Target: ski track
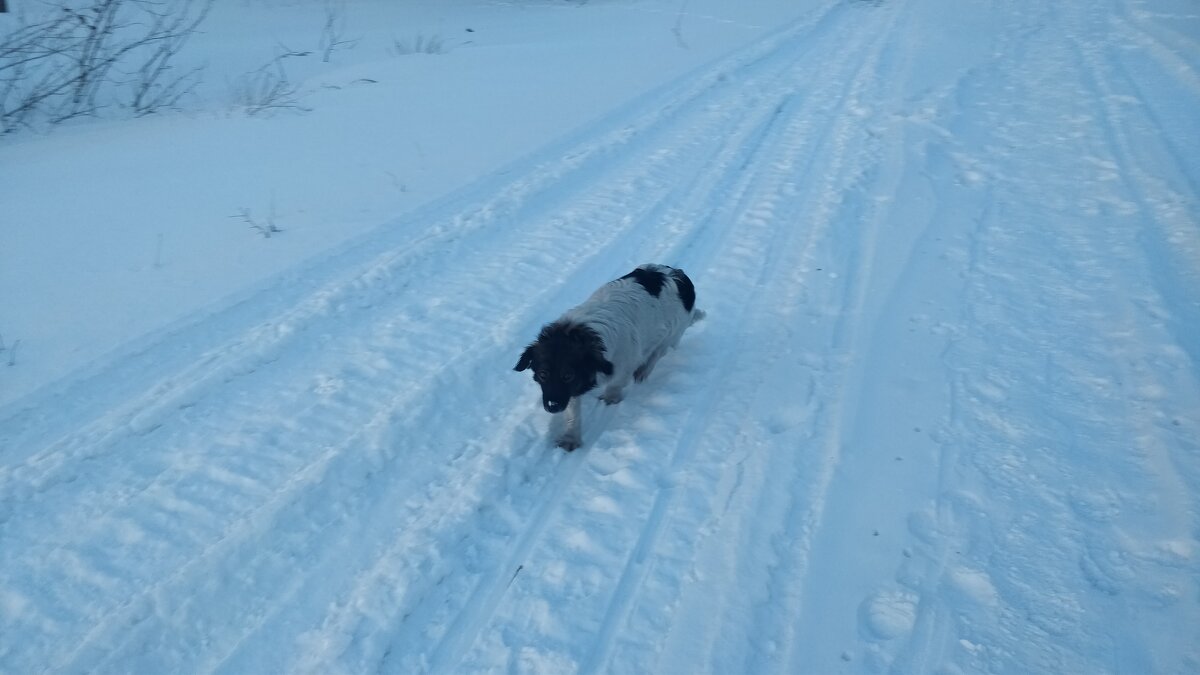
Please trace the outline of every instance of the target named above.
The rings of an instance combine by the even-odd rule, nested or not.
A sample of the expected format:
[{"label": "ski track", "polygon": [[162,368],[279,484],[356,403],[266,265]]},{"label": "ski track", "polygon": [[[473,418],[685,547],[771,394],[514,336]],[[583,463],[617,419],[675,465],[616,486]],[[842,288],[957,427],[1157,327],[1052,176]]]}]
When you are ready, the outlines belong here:
[{"label": "ski track", "polygon": [[[1195,124],[1162,102],[1185,96],[1200,110],[1200,42],[1131,1],[1099,0],[1088,7],[983,3],[970,18],[995,28],[990,44],[946,40],[922,53],[958,5],[939,0],[907,4],[838,0],[552,148],[205,317],[167,329],[65,382],[0,411],[0,636],[0,672],[927,672],[1176,671],[1200,667],[1200,653],[1180,639],[1179,625],[1196,625],[1198,559],[1200,250]],[[585,447],[569,455],[552,448],[533,384],[509,369],[536,329],[607,280],[646,260],[681,265],[698,283],[698,304],[710,314],[619,407],[585,404]]]}]

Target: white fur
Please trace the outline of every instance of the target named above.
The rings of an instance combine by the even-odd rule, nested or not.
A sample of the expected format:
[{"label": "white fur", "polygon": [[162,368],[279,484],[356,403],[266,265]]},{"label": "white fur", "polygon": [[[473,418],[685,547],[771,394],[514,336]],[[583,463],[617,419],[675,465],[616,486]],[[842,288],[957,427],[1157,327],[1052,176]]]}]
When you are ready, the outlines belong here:
[{"label": "white fur", "polygon": [[[610,404],[622,401],[624,388],[638,375],[640,380],[644,379],[663,355],[677,345],[683,333],[690,325],[704,317],[704,312],[694,307],[689,313],[682,304],[675,279],[669,275],[673,268],[663,265],[647,264],[638,267],[661,272],[665,275],[665,282],[658,296],[652,296],[633,278],[623,278],[612,281],[599,288],[584,302],[565,313],[561,319],[589,326],[600,336],[605,347],[604,358],[613,364],[612,376],[598,375],[598,387],[602,388],[601,399]],[[557,441],[561,447],[576,447],[582,442],[580,399],[573,396],[566,411],[566,429]]]}]

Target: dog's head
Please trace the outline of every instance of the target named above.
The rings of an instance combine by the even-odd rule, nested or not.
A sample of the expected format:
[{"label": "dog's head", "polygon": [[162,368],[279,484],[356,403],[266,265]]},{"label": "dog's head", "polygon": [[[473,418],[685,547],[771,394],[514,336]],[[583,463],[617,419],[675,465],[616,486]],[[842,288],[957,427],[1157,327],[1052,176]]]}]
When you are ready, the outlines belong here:
[{"label": "dog's head", "polygon": [[598,374],[612,375],[613,365],[604,358],[604,343],[594,330],[583,325],[567,322],[556,322],[543,328],[537,340],[529,345],[522,354],[514,370],[521,371],[532,368],[534,380],[541,386],[544,408],[552,414],[564,411],[571,397],[582,395],[596,386]]}]

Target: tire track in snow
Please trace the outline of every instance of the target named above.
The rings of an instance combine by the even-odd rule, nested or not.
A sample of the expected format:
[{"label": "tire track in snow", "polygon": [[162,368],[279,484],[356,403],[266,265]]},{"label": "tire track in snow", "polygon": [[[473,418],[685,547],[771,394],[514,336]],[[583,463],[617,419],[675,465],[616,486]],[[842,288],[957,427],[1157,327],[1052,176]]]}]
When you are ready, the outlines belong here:
[{"label": "tire track in snow", "polygon": [[[1139,44],[1147,56],[1157,64],[1162,73],[1187,90],[1193,98],[1200,97],[1200,75],[1193,64],[1189,62],[1157,36],[1146,24],[1132,19],[1119,20],[1120,32],[1132,43]],[[1196,42],[1188,46],[1193,50],[1197,49]]]},{"label": "tire track in snow", "polygon": [[[757,186],[751,196],[765,192],[783,196],[782,202],[766,213],[758,209],[752,214],[779,229],[779,223],[806,213],[807,237],[800,237],[791,227],[765,251],[767,263],[753,287],[758,289],[750,306],[743,306],[743,318],[730,323],[743,326],[737,344],[745,343],[747,336],[770,333],[779,308],[803,305],[810,290],[809,270],[780,268],[782,262],[812,261],[817,244],[831,233],[840,196],[862,167],[861,148],[846,141],[862,123],[854,108],[866,82],[877,76],[879,54],[891,33],[889,21],[894,12],[875,12],[864,19],[862,11],[848,14],[855,33],[850,39],[833,40],[838,44],[826,57],[845,66],[844,70],[829,71],[819,86],[809,91],[805,106],[789,111],[792,123],[802,134],[783,143],[785,160],[799,155],[807,158],[797,166],[766,161],[757,162],[782,174],[780,186]],[[673,486],[660,492],[622,576],[592,656],[582,671],[597,672],[610,663],[616,631],[630,623],[631,606],[655,560],[646,560],[661,536],[664,518],[681,489]],[[753,401],[752,387],[741,395],[725,386],[706,397],[672,455],[672,473],[697,463],[694,456],[707,449],[706,463],[721,464],[729,443],[710,436],[717,401]],[[776,329],[772,340],[753,350],[762,370],[760,374],[741,376],[748,384],[781,366],[765,355],[784,354],[791,334]],[[719,475],[714,473],[705,483],[694,477],[689,488],[701,492],[713,491]],[[753,371],[731,366],[739,350],[732,349],[717,371],[721,372]],[[824,490],[819,490],[803,510],[793,506],[792,511],[819,512]],[[805,188],[792,188],[787,178],[824,177]],[[837,457],[833,456],[817,472],[827,484]],[[803,554],[791,575],[804,578]],[[810,118],[823,119],[818,129],[808,129]],[[676,603],[680,588],[671,589],[672,603]],[[807,541],[797,541],[797,550],[807,550]],[[757,626],[747,632],[757,634],[768,632]],[[664,610],[658,596],[649,601]],[[626,668],[640,660],[626,658]],[[746,664],[759,672],[762,664]],[[640,631],[630,630],[637,643]]]},{"label": "tire track in snow", "polygon": [[[773,196],[768,203],[795,178],[793,173],[798,156],[810,157],[809,153],[801,153],[805,145],[821,141],[827,134],[828,128],[812,128],[807,119],[821,106],[829,108],[821,112],[826,124],[833,125],[833,119],[842,109],[836,104],[828,105],[829,94],[847,89],[840,76],[853,72],[852,61],[846,64],[846,74],[839,71],[821,81],[832,89],[829,93],[816,89],[799,110],[783,109],[788,123],[777,123],[781,127],[795,127],[773,135],[770,143],[771,151],[764,157],[756,153],[756,165],[771,168],[761,170],[768,178],[756,176],[742,180],[743,186],[734,192],[736,207],[728,216],[717,215],[714,220],[726,220],[730,222],[740,217],[746,219],[738,233],[739,242],[746,240],[750,223],[757,223],[766,237],[796,237],[793,228],[782,227],[783,215],[775,212],[777,204],[765,208],[754,204],[763,201],[764,192]],[[593,667],[599,666],[608,647],[605,643],[624,621],[630,598],[621,591],[632,592],[640,583],[644,560],[654,546],[672,499],[675,487],[667,487],[660,492],[626,564],[626,573],[617,583],[618,589],[610,605],[609,618],[602,623],[601,634],[602,638],[591,663]],[[767,244],[768,238],[756,244],[743,243],[736,261],[741,266],[734,266],[726,259],[718,269],[709,269],[701,273],[712,288],[766,287],[763,281],[770,276],[761,263],[763,259],[776,262],[794,257],[780,254],[787,246]],[[675,450],[669,454],[676,471],[684,464],[690,445],[686,438],[670,442]],[[705,405],[700,405],[693,422],[678,424],[685,429],[705,426],[698,419],[704,417]],[[673,249],[692,250],[693,242],[679,242],[668,246]],[[795,188],[791,188],[791,193],[784,201],[792,204],[805,201],[797,197]],[[707,238],[705,248],[711,253],[720,248],[714,244],[720,240]],[[759,295],[759,302],[767,302],[769,297],[779,302],[781,298],[765,292]],[[722,282],[719,277],[729,276],[728,269],[735,269],[740,273]],[[746,285],[744,278],[758,275],[759,282]],[[796,136],[787,142],[780,142],[780,134]],[[710,289],[706,294],[705,303],[711,303],[714,292]],[[685,260],[689,269],[695,269],[696,259]],[[738,300],[727,297],[724,302],[737,306]],[[861,34],[871,34],[871,30],[860,26]],[[747,311],[744,306],[736,310],[731,316]],[[493,635],[500,629],[494,628],[488,632]],[[854,48],[846,48],[847,53],[855,53]],[[721,321],[736,323],[727,317]],[[698,226],[694,231],[699,232],[704,226]],[[828,51],[816,50],[827,56]],[[709,398],[710,406],[716,398]],[[771,161],[772,154],[779,159]]]},{"label": "tire track in snow", "polygon": [[[962,640],[960,615],[974,609],[968,600],[961,608],[947,602],[955,596],[969,596],[972,582],[982,598],[991,587],[989,578],[961,565],[967,564],[963,554],[972,548],[972,540],[981,537],[987,526],[980,522],[972,494],[962,483],[963,464],[973,458],[963,448],[985,441],[954,437],[955,430],[964,427],[972,411],[962,403],[973,399],[968,382],[976,366],[959,366],[953,358],[965,328],[951,328],[951,336],[940,358],[948,374],[947,417],[945,428],[934,433],[936,445],[936,480],[929,509],[911,513],[908,518],[909,535],[916,538],[916,547],[906,547],[896,578],[900,582],[902,602],[911,602],[912,616],[904,618],[904,627],[896,630],[903,641],[896,645],[876,645],[869,656],[891,672],[925,673],[952,666],[952,651],[972,642]],[[961,200],[965,198],[946,189],[932,225],[951,233],[957,228],[946,221],[975,222],[964,235],[969,253],[963,263],[968,275],[979,275],[981,265],[996,253],[985,249],[984,233],[999,220],[996,211],[998,175],[993,175],[973,204]],[[1033,62],[1032,45],[1043,33],[1054,30],[1054,8],[1048,8],[1038,16],[1014,17],[1018,20],[1004,31],[996,55],[1019,55],[1024,62]],[[972,80],[1004,82],[1007,63],[996,58],[991,64],[958,83],[960,98],[965,84]],[[926,171],[940,175],[962,169],[950,163],[964,160],[933,152]],[[987,306],[990,297],[954,301],[965,306]],[[955,326],[970,325],[971,316],[957,316],[948,325]],[[946,111],[947,115],[962,115],[956,107]],[[1053,71],[1053,64],[1041,64],[1046,71]],[[976,149],[957,148],[958,152],[968,153]],[[952,240],[953,234],[943,234],[942,240]],[[905,594],[910,592],[916,596],[910,599]]]},{"label": "tire track in snow", "polygon": [[[1162,262],[1153,269],[1158,292],[1170,303],[1173,319],[1169,322],[1178,342],[1191,356],[1194,372],[1200,373],[1200,347],[1191,336],[1193,326],[1200,325],[1200,306],[1190,299],[1200,296],[1200,209],[1196,202],[1200,189],[1200,168],[1193,157],[1196,152],[1181,145],[1180,140],[1200,130],[1193,120],[1191,129],[1169,125],[1156,109],[1159,101],[1170,101],[1180,96],[1176,90],[1151,96],[1153,78],[1135,77],[1128,62],[1132,58],[1109,43],[1082,43],[1077,39],[1072,41],[1077,56],[1089,69],[1094,92],[1098,93],[1096,110],[1102,111],[1115,165],[1129,194],[1140,211],[1149,215],[1151,227],[1137,240],[1148,256]],[[1186,75],[1200,82],[1193,67],[1166,59],[1170,51],[1147,47],[1145,52],[1153,56],[1160,72],[1179,78]],[[1200,87],[1191,93],[1194,101],[1200,102]]]},{"label": "tire track in snow", "polygon": [[[916,481],[907,488],[916,496],[928,490],[928,507],[913,501],[905,521],[907,537],[897,557],[900,561],[893,580],[879,584],[857,609],[861,637],[870,640],[861,653],[853,649],[842,653],[843,660],[864,659],[869,668],[894,672],[929,672],[954,665],[969,648],[985,652],[978,635],[963,631],[964,616],[974,617],[990,599],[988,574],[964,565],[989,533],[988,518],[981,517],[964,467],[978,461],[972,448],[994,442],[965,436],[964,426],[980,403],[971,384],[986,358],[956,360],[977,316],[974,307],[988,308],[996,298],[969,297],[970,290],[959,289],[959,278],[967,279],[967,289],[996,254],[983,242],[986,229],[1012,214],[998,215],[998,202],[1012,205],[1013,196],[1005,192],[1004,158],[1027,147],[1002,135],[1012,125],[1050,115],[1030,114],[1026,107],[1040,98],[1009,84],[1015,62],[1045,77],[1058,90],[1065,84],[1053,78],[1054,66],[1037,62],[1036,43],[1046,34],[1067,30],[1055,22],[1053,7],[1038,11],[1026,9],[993,18],[1000,31],[995,45],[979,65],[965,69],[941,98],[936,115],[943,119],[925,129],[935,131],[935,142],[922,145],[925,165],[911,170],[927,175],[935,203],[923,228],[922,247],[943,250],[936,263],[949,265],[939,285],[937,275],[918,274],[917,287],[900,295],[912,312],[914,292],[919,294],[922,309],[936,307],[942,315],[935,331],[941,353],[928,352],[926,365],[943,368],[945,393],[925,408],[941,421],[927,428],[935,478],[929,486]],[[1001,98],[1000,106],[992,97],[998,91],[1021,91]],[[1023,127],[1019,137],[1046,138]],[[991,147],[1010,147],[996,156]],[[1038,88],[1023,77],[1020,86]],[[1004,416],[1004,412],[988,410],[985,415]],[[1019,114],[1004,105],[1021,106]],[[986,667],[975,662],[967,670]]]},{"label": "tire track in snow", "polygon": [[[1160,21],[1154,20],[1149,12],[1142,8],[1136,9],[1126,0],[1114,0],[1113,20],[1124,28],[1126,35],[1140,43],[1145,50],[1146,54],[1158,62],[1163,72],[1196,94],[1200,94],[1200,76],[1197,72],[1197,66],[1200,62],[1200,42],[1195,34],[1189,35],[1170,29]],[[1192,25],[1200,24],[1197,16],[1190,16]]]},{"label": "tire track in snow", "polygon": [[[473,635],[481,620],[479,615],[491,616],[501,593],[512,583],[507,571],[519,569],[528,549],[530,537],[539,536],[546,519],[538,518],[530,528],[524,532],[515,548],[519,553],[509,559],[508,563],[497,568],[489,583],[484,583],[475,598],[486,597],[483,608],[473,607],[464,611],[439,649],[439,655],[458,654],[463,645],[470,640],[464,634]],[[745,193],[745,184],[752,181],[757,174],[745,172],[746,159],[736,159],[737,156],[759,158],[759,148],[769,142],[774,143],[775,137],[772,132],[785,108],[783,103],[771,103],[778,98],[772,95],[771,100],[759,105],[761,121],[754,124],[760,130],[747,134],[750,143],[730,143],[736,150],[734,161],[721,163],[731,168],[724,171],[725,180],[717,183],[733,181],[740,185],[732,194]],[[711,226],[707,221],[721,221],[721,217],[712,215],[709,192],[727,195],[728,189],[706,189],[696,191],[700,204],[693,209],[694,214],[676,214],[671,219],[693,222],[692,229],[682,238],[672,242],[668,248],[677,251],[691,249],[694,241]],[[432,661],[431,670],[438,672],[448,670],[452,665],[438,655]],[[711,243],[732,236],[726,227],[718,240],[711,235],[701,237],[709,242],[709,251],[717,249]],[[675,259],[668,251],[664,251],[647,259]],[[775,154],[787,155],[795,146],[774,150]],[[694,257],[687,262],[689,267],[697,261]],[[748,260],[754,257],[744,254],[742,258]],[[693,220],[688,215],[699,217],[699,221]],[[802,117],[794,112],[791,117]]]},{"label": "tire track in snow", "polygon": [[[1130,117],[1143,116],[1146,127],[1159,133],[1143,133],[1140,137],[1151,142],[1146,145],[1158,154],[1155,159],[1164,160],[1174,171],[1147,173],[1140,164],[1135,165],[1139,182],[1149,188],[1141,190],[1148,196],[1153,196],[1158,218],[1180,225],[1178,216],[1163,217],[1163,204],[1172,204],[1176,210],[1184,200],[1180,192],[1185,191],[1194,194],[1200,191],[1200,176],[1192,158],[1194,148],[1182,147],[1180,139],[1188,139],[1196,127],[1193,119],[1189,129],[1184,121],[1188,116],[1177,111],[1190,108],[1180,103],[1181,96],[1178,88],[1169,86],[1168,82],[1173,82],[1189,90],[1184,96],[1191,99],[1192,109],[1200,105],[1200,61],[1190,62],[1179,54],[1180,48],[1173,49],[1152,35],[1147,23],[1130,18],[1131,10],[1118,0],[1114,0],[1113,17],[1126,16],[1114,20],[1126,42],[1082,45],[1077,37],[1074,42],[1079,48],[1079,54],[1094,61],[1088,64],[1098,68],[1102,65],[1095,60],[1101,55],[1114,75],[1096,83],[1103,88],[1105,99],[1097,110],[1104,110],[1115,125]],[[1132,128],[1124,122],[1122,131],[1130,158],[1137,157],[1131,150],[1143,147],[1143,143],[1130,143]],[[1139,56],[1144,56],[1154,70],[1134,75],[1132,69]],[[1196,256],[1197,225],[1193,218],[1190,230],[1189,252]],[[1191,42],[1188,47],[1200,60],[1200,42]],[[1126,94],[1118,94],[1115,79],[1123,80]],[[1185,183],[1182,187],[1171,185],[1169,178]],[[1172,101],[1173,107],[1163,107],[1164,101]],[[1141,51],[1131,49],[1135,44],[1141,46]],[[1129,108],[1126,113],[1120,107]]]},{"label": "tire track in snow", "polygon": [[[853,114],[843,114],[831,135],[836,140],[826,173],[841,175],[848,185],[874,180],[879,186],[879,200],[845,200],[845,189],[835,189],[833,183],[814,200],[814,221],[824,227],[814,227],[803,258],[828,269],[843,270],[827,282],[812,284],[813,299],[832,320],[813,352],[826,355],[812,396],[818,401],[806,425],[789,433],[802,447],[817,450],[817,457],[794,463],[788,472],[764,471],[767,482],[760,494],[785,498],[786,502],[775,506],[761,499],[755,513],[780,512],[772,533],[763,535],[777,556],[766,572],[769,595],[755,607],[752,632],[760,642],[760,652],[745,655],[746,670],[794,672],[798,645],[804,644],[804,636],[791,634],[805,612],[805,586],[821,581],[809,578],[810,558],[815,539],[824,526],[826,505],[840,461],[845,430],[853,416],[859,383],[863,379],[860,341],[867,293],[871,285],[879,232],[887,217],[887,207],[895,198],[902,169],[895,139],[891,148],[881,148],[882,139],[861,129],[862,121]],[[857,111],[863,103],[888,106],[892,101],[881,94],[892,90],[881,59],[885,49],[901,39],[902,32],[895,29],[900,10],[892,6],[871,8],[876,24],[869,32],[878,39],[861,50],[866,54],[845,93],[847,111]],[[792,487],[772,490],[770,484]]]},{"label": "tire track in snow", "polygon": [[[1141,301],[1159,319],[1184,314],[1183,321],[1165,321],[1175,339],[1171,349],[1183,353],[1192,347],[1193,372],[1200,373],[1193,336],[1186,328],[1200,325],[1195,299],[1200,293],[1200,251],[1200,227],[1183,206],[1187,200],[1161,179],[1151,174],[1136,157],[1133,136],[1133,112],[1117,108],[1112,72],[1126,79],[1128,86],[1137,86],[1107,49],[1096,50],[1072,40],[1083,78],[1090,80],[1089,90],[1095,94],[1096,109],[1102,112],[1100,123],[1113,164],[1117,167],[1123,192],[1131,197],[1139,213],[1148,216],[1150,235],[1136,238],[1146,258],[1150,262],[1159,297]],[[1186,418],[1184,410],[1200,408],[1159,401],[1158,392],[1187,390],[1182,386],[1169,387],[1153,378],[1156,370],[1149,355],[1143,353],[1131,368],[1127,358],[1114,359],[1123,383],[1137,383],[1129,388],[1130,399],[1143,402],[1128,418],[1143,426],[1134,437],[1159,477],[1159,486],[1184,513],[1194,504],[1190,496],[1200,491],[1199,476],[1188,474],[1192,468],[1175,462],[1160,425],[1163,417]],[[1126,302],[1122,304],[1121,319],[1127,330],[1116,331],[1132,354],[1144,351],[1146,346],[1162,342],[1145,334],[1145,320],[1136,317],[1148,311],[1137,311]],[[1162,126],[1151,112],[1144,112],[1140,137],[1162,138]],[[1147,424],[1146,405],[1158,408],[1159,423]],[[1119,258],[1123,253],[1109,250],[1106,257]],[[1116,250],[1124,242],[1110,244]],[[1191,478],[1190,486],[1182,478]]]}]

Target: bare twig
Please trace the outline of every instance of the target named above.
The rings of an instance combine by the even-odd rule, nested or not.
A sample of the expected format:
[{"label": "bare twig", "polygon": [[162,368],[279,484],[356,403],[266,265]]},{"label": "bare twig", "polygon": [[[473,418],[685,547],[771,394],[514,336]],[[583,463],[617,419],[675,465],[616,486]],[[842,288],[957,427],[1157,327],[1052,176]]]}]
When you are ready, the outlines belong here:
[{"label": "bare twig", "polygon": [[250,209],[244,207],[239,209],[239,213],[229,217],[234,218],[239,218],[245,222],[254,230],[260,234],[265,238],[269,238],[275,233],[283,232],[275,223],[275,211],[274,200],[272,200],[269,214],[265,220],[261,221],[253,217]]},{"label": "bare twig", "polygon": [[318,47],[323,55],[323,62],[329,62],[333,51],[340,49],[350,49],[357,45],[358,39],[348,40],[344,36],[346,22],[345,17],[346,6],[345,1],[324,0],[324,22]]},{"label": "bare twig", "polygon": [[407,193],[408,189],[407,184],[403,182],[397,174],[391,171],[385,171],[385,174],[390,177],[393,186],[399,193]]},{"label": "bare twig", "polygon": [[683,22],[686,10],[689,0],[682,0],[675,22],[672,28],[672,32],[679,47],[683,49],[691,49],[683,36]]},{"label": "bare twig", "polygon": [[153,265],[154,269],[162,269],[162,252],[164,235],[161,233],[157,233],[155,251]]}]

